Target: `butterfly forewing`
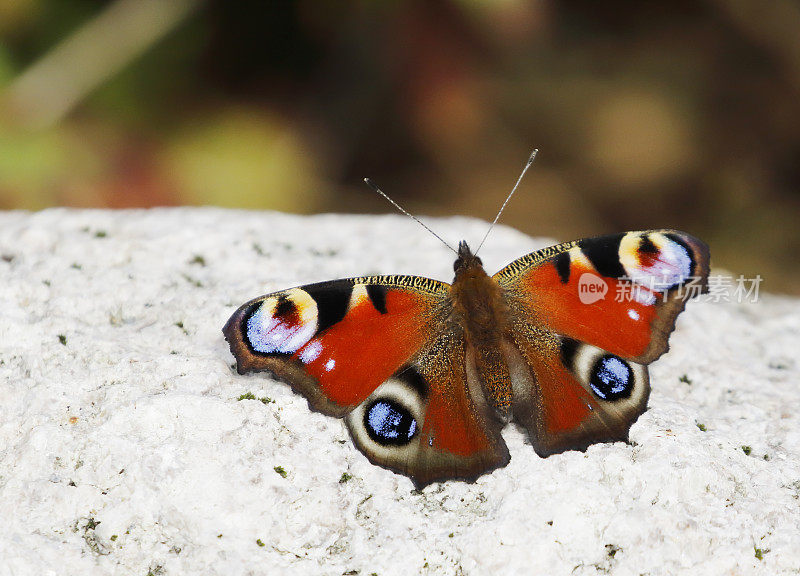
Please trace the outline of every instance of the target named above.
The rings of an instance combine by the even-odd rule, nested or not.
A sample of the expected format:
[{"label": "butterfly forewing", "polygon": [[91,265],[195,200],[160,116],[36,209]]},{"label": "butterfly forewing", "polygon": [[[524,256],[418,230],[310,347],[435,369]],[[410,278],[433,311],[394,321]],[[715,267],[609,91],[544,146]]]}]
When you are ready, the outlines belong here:
[{"label": "butterfly forewing", "polygon": [[667,350],[667,337],[674,327],[675,320],[689,298],[706,290],[709,266],[708,247],[701,241],[685,233],[667,230],[632,232],[571,242],[530,254],[510,264],[493,276],[506,292],[509,303],[516,314],[525,316],[538,325],[580,341],[587,342],[623,357],[645,364],[653,361]]},{"label": "butterfly forewing", "polygon": [[346,279],[308,285],[262,296],[241,306],[225,325],[224,332],[236,359],[239,373],[266,370],[286,380],[309,399],[312,408],[327,414],[342,416],[362,402],[402,365],[424,348],[446,303],[447,284],[412,277],[392,276]]}]

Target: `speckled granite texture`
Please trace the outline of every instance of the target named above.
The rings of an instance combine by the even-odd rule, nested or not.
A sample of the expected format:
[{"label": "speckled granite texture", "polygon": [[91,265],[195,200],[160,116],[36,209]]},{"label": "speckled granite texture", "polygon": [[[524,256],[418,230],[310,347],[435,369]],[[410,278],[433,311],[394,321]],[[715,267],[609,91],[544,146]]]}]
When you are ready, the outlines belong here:
[{"label": "speckled granite texture", "polygon": [[[614,443],[540,459],[512,425],[504,431],[512,462],[472,484],[451,481],[416,492],[408,479],[372,465],[351,445],[343,422],[309,411],[305,400],[266,375],[238,376],[220,329],[237,305],[262,293],[314,281],[376,273],[412,273],[450,281],[452,254],[419,227],[403,217],[296,216],[211,209],[163,209],[148,211],[55,211],[0,214],[0,552],[0,576],[94,574],[173,575],[378,574],[548,574],[553,575],[798,574],[800,564],[800,301],[771,295],[766,277],[759,303],[692,302],[680,318],[668,354],[651,366],[652,393],[648,410],[631,429],[631,444]],[[489,272],[546,243],[499,226],[480,253]],[[431,220],[430,224],[450,241],[480,239],[487,224],[472,219]],[[257,399],[237,400],[248,392]]]}]

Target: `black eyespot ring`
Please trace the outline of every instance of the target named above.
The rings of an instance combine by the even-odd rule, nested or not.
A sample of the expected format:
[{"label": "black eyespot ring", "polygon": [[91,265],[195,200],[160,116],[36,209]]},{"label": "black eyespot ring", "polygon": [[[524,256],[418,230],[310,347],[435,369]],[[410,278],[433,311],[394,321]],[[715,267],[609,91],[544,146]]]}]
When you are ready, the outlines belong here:
[{"label": "black eyespot ring", "polygon": [[374,401],[367,407],[364,413],[364,426],[370,438],[378,444],[392,446],[400,446],[408,444],[418,432],[418,426],[410,411],[395,400],[383,398]]},{"label": "black eyespot ring", "polygon": [[629,397],[632,393],[634,382],[634,376],[633,371],[627,362],[616,356],[607,354],[598,358],[591,370],[589,384],[596,395],[601,399],[611,401]]}]

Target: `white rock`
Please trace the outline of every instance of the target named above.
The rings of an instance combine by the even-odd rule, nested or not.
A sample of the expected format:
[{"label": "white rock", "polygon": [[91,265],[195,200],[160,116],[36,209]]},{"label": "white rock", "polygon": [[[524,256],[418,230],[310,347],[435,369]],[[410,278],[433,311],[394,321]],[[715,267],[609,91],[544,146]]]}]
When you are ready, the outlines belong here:
[{"label": "white rock", "polygon": [[[414,493],[410,480],[371,465],[350,443],[343,422],[310,412],[304,400],[265,375],[238,376],[220,329],[234,309],[248,299],[273,290],[332,278],[379,273],[409,273],[451,280],[452,253],[404,217],[296,216],[208,209],[164,209],[148,211],[54,211],[0,215],[0,576],[83,574],[346,574],[615,574],[796,574],[800,569],[800,301],[764,295],[757,304],[691,303],[678,322],[669,353],[651,367],[651,407],[631,429],[632,444],[607,444],[540,459],[513,426],[504,431],[512,457],[509,465],[471,483],[447,482]],[[546,243],[499,226],[481,253],[488,271]],[[486,224],[472,219],[432,221],[435,230],[451,241],[481,239]],[[245,391],[275,403],[236,400]]]}]

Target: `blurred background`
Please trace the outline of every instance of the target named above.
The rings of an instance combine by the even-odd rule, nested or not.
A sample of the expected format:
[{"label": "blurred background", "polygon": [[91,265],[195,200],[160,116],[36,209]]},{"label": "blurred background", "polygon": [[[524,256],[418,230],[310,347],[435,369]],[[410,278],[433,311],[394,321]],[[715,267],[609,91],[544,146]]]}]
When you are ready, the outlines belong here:
[{"label": "blurred background", "polygon": [[492,219],[534,147],[541,151],[502,221],[532,235],[566,240],[608,232],[672,226],[697,234],[711,245],[715,264],[746,276],[763,275],[762,290],[800,294],[800,4],[794,0],[715,0],[656,2],[521,0],[332,1],[66,0],[0,0],[0,209],[41,209],[51,206],[126,208],[177,205],[211,205],[297,212],[386,212],[394,210],[361,182],[368,175],[413,214],[442,216],[460,214]]}]

